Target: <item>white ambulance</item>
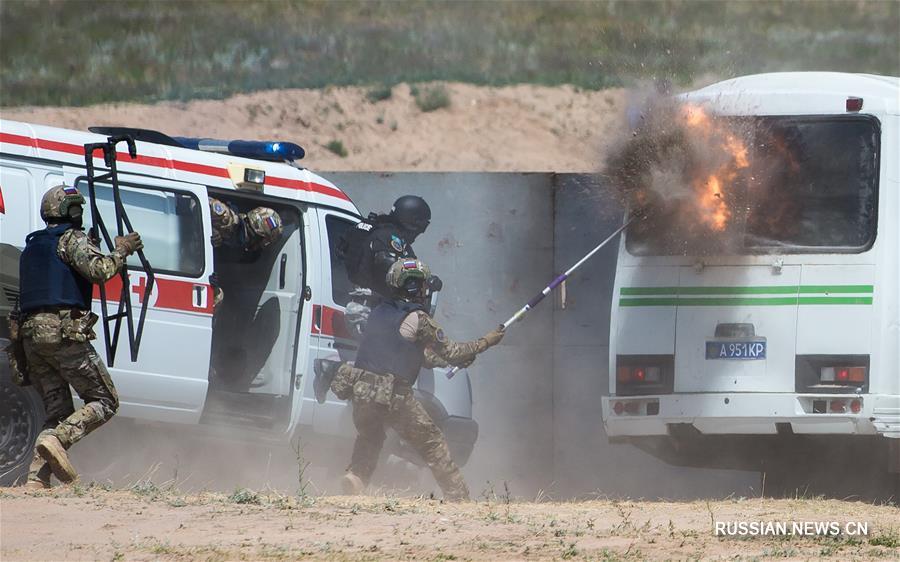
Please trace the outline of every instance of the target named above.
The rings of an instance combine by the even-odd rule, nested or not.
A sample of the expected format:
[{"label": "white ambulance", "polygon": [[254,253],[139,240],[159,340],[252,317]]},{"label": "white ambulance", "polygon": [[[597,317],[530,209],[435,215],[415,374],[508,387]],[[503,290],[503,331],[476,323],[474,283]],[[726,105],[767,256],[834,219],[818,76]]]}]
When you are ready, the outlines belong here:
[{"label": "white ambulance", "polygon": [[673,243],[669,232],[630,228],[620,243],[611,317],[609,394],[602,402],[604,424],[610,441],[631,443],[674,465],[761,471],[765,493],[824,492],[898,498],[900,473],[900,160],[900,78],[816,71],[754,75],[725,81],[682,95],[680,99],[728,120],[742,121],[767,131],[767,140],[749,150],[768,150],[774,180],[742,220],[738,248],[706,256]]},{"label": "white ambulance", "polygon": [[[349,405],[331,395],[324,405],[315,403],[312,362],[317,358],[352,358],[356,345],[345,325],[343,315],[352,287],[334,249],[337,239],[361,217],[349,197],[330,182],[293,163],[303,149],[290,143],[174,139],[153,131],[95,127],[96,134],[4,120],[0,122],[0,291],[0,330],[7,330],[5,319],[18,294],[18,260],[27,234],[43,227],[38,209],[44,191],[61,183],[77,186],[88,199],[85,144],[107,142],[108,135],[128,134],[137,141],[135,158],[120,144],[115,152],[120,199],[134,229],[141,233],[154,278],[136,360],[128,353],[125,321],[110,371],[122,402],[117,418],[193,426],[226,427],[233,437],[284,443],[301,431],[319,436],[354,437]],[[30,460],[30,450],[43,422],[42,405],[33,389],[12,385],[5,359],[0,362],[0,483],[10,483],[20,476]],[[471,389],[467,375],[451,379],[424,372],[416,392],[446,434],[456,461],[464,465],[477,439],[478,425],[471,418]],[[258,254],[212,249],[208,196],[217,198],[244,212],[261,205],[275,209],[285,224],[281,241]],[[149,278],[135,255],[128,262],[127,282],[136,330]],[[113,192],[109,181],[96,181],[95,206],[113,236],[116,222]],[[106,285],[107,312],[117,313],[123,283],[117,276]],[[213,315],[213,293],[210,277],[215,273],[225,297]],[[111,359],[98,322],[96,349],[107,363]],[[92,162],[101,173],[108,170],[101,151],[96,151]],[[396,453],[418,461],[405,445],[395,440]],[[94,312],[101,315],[100,294],[95,286]],[[85,210],[85,227],[93,224],[90,201]]]}]

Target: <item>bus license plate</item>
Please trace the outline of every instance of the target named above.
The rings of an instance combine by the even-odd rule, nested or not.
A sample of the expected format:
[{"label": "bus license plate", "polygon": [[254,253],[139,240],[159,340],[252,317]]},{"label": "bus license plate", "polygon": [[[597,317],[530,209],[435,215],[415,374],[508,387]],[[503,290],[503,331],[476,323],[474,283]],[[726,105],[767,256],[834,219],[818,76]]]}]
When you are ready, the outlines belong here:
[{"label": "bus license plate", "polygon": [[725,342],[719,341],[708,341],[706,344],[706,359],[730,359],[749,360],[766,359],[766,341],[744,341],[746,342],[734,341]]}]

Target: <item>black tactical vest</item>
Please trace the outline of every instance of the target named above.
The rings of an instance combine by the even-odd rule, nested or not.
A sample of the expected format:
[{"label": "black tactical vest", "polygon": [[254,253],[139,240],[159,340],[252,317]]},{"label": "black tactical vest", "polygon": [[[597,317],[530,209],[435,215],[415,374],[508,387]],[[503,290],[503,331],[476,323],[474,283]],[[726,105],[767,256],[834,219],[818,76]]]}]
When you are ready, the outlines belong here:
[{"label": "black tactical vest", "polygon": [[378,374],[391,374],[412,384],[416,381],[424,360],[424,345],[408,341],[402,337],[399,330],[404,319],[411,313],[418,310],[424,310],[424,307],[418,304],[392,300],[383,302],[371,312],[354,364],[358,368]]},{"label": "black tactical vest", "polygon": [[91,307],[92,283],[80,275],[60,258],[57,252],[60,238],[73,225],[66,224],[51,226],[27,235],[25,248],[20,259],[20,310],[25,313],[44,307],[74,308],[88,311]]}]

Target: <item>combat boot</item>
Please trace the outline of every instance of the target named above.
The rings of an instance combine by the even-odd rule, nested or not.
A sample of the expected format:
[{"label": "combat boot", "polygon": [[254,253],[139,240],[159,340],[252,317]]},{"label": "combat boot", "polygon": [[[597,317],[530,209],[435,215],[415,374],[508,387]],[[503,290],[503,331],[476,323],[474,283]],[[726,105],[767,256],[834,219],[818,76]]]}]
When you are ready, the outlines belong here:
[{"label": "combat boot", "polygon": [[50,482],[37,479],[33,479],[29,478],[24,485],[24,489],[29,490],[43,490],[52,488]]},{"label": "combat boot", "polygon": [[77,479],[78,474],[71,462],[65,449],[55,435],[51,434],[47,434],[39,437],[37,443],[36,449],[38,453],[44,460],[48,462],[54,475],[63,483],[70,483]]},{"label": "combat boot", "polygon": [[316,359],[314,362],[314,370],[315,374],[314,381],[314,393],[318,403],[325,404],[327,393],[338,369],[341,364],[340,362],[326,359]]},{"label": "combat boot", "polygon": [[443,497],[443,501],[449,503],[454,503],[465,502],[470,501],[468,490],[462,489],[464,490],[457,490],[445,492]]},{"label": "combat boot", "polygon": [[344,495],[361,495],[365,489],[365,485],[359,477],[353,473],[348,471],[341,479],[341,485]]}]

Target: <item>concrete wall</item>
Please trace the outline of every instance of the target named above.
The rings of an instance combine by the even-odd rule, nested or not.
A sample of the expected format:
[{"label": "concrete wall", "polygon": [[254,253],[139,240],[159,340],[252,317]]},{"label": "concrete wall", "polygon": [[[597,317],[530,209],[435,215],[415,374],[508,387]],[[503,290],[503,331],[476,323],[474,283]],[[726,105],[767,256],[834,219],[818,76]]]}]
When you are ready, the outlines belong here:
[{"label": "concrete wall", "polygon": [[[479,442],[464,472],[475,495],[485,488],[487,480],[501,486],[507,480],[514,494],[527,497],[542,491],[556,497],[610,494],[651,497],[742,494],[757,481],[755,476],[725,471],[675,469],[628,445],[608,445],[602,426],[600,397],[608,392],[608,328],[617,246],[615,241],[590,260],[566,283],[564,303],[559,292],[546,300],[508,334],[501,345],[482,356],[470,369],[475,397],[474,414],[481,427]],[[398,195],[417,194],[427,199],[434,213],[429,231],[414,243],[417,253],[445,282],[437,318],[453,338],[476,338],[510,316],[558,273],[567,269],[619,225],[623,214],[597,176],[581,174],[459,173],[324,173],[350,195],[362,212],[387,211]]]}]

